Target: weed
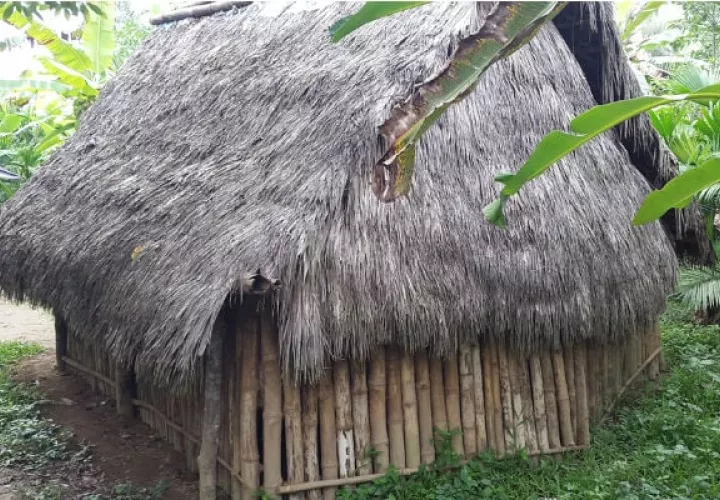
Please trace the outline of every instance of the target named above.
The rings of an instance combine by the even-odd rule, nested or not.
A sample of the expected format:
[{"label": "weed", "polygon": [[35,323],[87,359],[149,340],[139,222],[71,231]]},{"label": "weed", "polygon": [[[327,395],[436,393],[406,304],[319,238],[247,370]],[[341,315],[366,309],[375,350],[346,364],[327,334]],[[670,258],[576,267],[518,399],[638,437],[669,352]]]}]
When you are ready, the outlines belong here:
[{"label": "weed", "polygon": [[130,483],[124,483],[115,485],[112,490],[111,498],[114,500],[161,500],[170,488],[170,483],[166,481],[160,481],[150,488],[145,488],[134,485]]}]

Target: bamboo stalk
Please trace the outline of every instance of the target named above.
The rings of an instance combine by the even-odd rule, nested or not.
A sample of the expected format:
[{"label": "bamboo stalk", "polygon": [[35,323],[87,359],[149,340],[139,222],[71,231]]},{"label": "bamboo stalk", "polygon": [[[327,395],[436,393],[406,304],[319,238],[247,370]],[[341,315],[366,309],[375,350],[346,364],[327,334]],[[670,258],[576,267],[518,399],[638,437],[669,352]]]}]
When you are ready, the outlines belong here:
[{"label": "bamboo stalk", "polygon": [[202,438],[198,459],[199,481],[199,500],[216,500],[217,480],[218,439],[220,423],[220,417],[222,409],[221,394],[222,375],[223,331],[213,331],[212,337],[206,352],[204,375],[204,400]]},{"label": "bamboo stalk", "polygon": [[445,400],[445,391],[442,361],[436,357],[430,357],[429,361],[430,369],[430,383],[431,399],[433,427],[440,430],[445,431],[448,429],[447,418],[447,414]]},{"label": "bamboo stalk", "polygon": [[617,393],[613,401],[609,406],[600,422],[601,424],[609,414],[610,415],[615,405],[622,397],[627,390],[642,373],[652,361],[658,357],[663,350],[658,349],[650,355],[646,360],[625,383]]},{"label": "bamboo stalk", "polygon": [[406,467],[417,467],[421,464],[419,424],[416,392],[415,385],[415,379],[414,358],[408,353],[404,353],[401,359],[401,374],[403,406],[404,428]]},{"label": "bamboo stalk", "polygon": [[335,363],[334,374],[335,406],[337,441],[339,472],[340,477],[347,477],[355,474],[356,462],[354,444],[354,438],[352,416],[352,407],[350,383],[349,365],[346,360],[342,360]]},{"label": "bamboo stalk", "polygon": [[586,346],[582,343],[575,345],[575,376],[577,404],[577,420],[578,424],[577,433],[577,443],[581,445],[587,445],[589,442],[589,416],[587,402],[587,390],[586,369],[587,365],[586,354]]},{"label": "bamboo stalk", "polygon": [[553,450],[560,448],[562,446],[560,438],[560,428],[558,418],[558,409],[553,366],[551,352],[545,351],[540,354],[544,394],[544,404],[547,420],[547,435],[549,448]]},{"label": "bamboo stalk", "polygon": [[503,424],[502,395],[500,379],[499,358],[499,344],[493,343],[490,361],[490,372],[492,376],[494,417],[495,437],[497,448],[497,452],[499,456],[503,456],[506,450],[505,445]]},{"label": "bamboo stalk", "polygon": [[500,386],[502,401],[502,409],[504,433],[503,441],[507,452],[515,451],[524,444],[520,445],[519,440],[524,438],[524,436],[518,436],[518,431],[515,425],[513,398],[513,379],[514,371],[511,367],[507,351],[504,345],[498,345],[498,362]]},{"label": "bamboo stalk", "polygon": [[[317,387],[307,384],[302,387],[301,394],[303,447],[305,471],[305,480],[310,483],[320,480],[318,468],[319,461],[318,450],[318,402]],[[318,489],[314,491],[309,491],[307,495],[307,500],[320,500],[320,493]]]},{"label": "bamboo stalk", "polygon": [[545,398],[544,381],[542,369],[542,363],[539,354],[532,354],[529,359],[531,380],[533,404],[535,428],[537,433],[537,438],[539,449],[546,452],[550,450],[545,402]]},{"label": "bamboo stalk", "polygon": [[494,359],[494,350],[492,344],[486,344],[482,349],[481,354],[483,369],[483,378],[485,402],[486,411],[485,412],[486,420],[485,418],[487,437],[488,443],[488,447],[495,452],[499,452],[499,447],[495,425],[496,408],[495,403],[495,388],[493,372],[493,368],[497,363]]},{"label": "bamboo stalk", "polygon": [[587,354],[586,374],[590,374],[587,378],[587,399],[588,413],[591,419],[592,419],[601,406],[600,402],[598,397],[600,393],[599,376],[599,362],[601,358],[601,354],[599,348],[595,342],[591,342],[586,348]]},{"label": "bamboo stalk", "polygon": [[259,317],[251,315],[246,328],[237,340],[243,345],[240,349],[242,360],[241,358],[240,405],[240,423],[239,456],[240,474],[247,482],[249,487],[241,488],[241,498],[247,499],[251,498],[252,490],[259,486],[259,451],[257,439],[257,416],[259,387],[258,382],[259,370],[258,366],[259,348]]},{"label": "bamboo stalk", "polygon": [[518,369],[518,373],[520,381],[520,391],[522,396],[523,406],[523,420],[526,432],[526,442],[525,447],[529,453],[536,452],[539,448],[533,404],[533,396],[530,371],[529,370],[529,360],[523,355],[519,354],[515,356]]},{"label": "bamboo stalk", "polygon": [[575,369],[575,354],[572,346],[563,346],[565,372],[571,416],[572,420],[572,429],[576,431],[578,426],[577,417],[577,401],[576,392]]},{"label": "bamboo stalk", "polygon": [[[320,430],[320,461],[322,465],[322,480],[338,478],[337,434],[336,423],[333,380],[332,373],[325,375],[321,380],[318,387],[318,399]],[[326,500],[334,500],[335,496],[335,488],[326,488],[323,492],[323,498]]]},{"label": "bamboo stalk", "polygon": [[465,346],[460,348],[459,355],[459,364],[460,386],[461,416],[463,433],[462,436],[465,455],[469,457],[477,454],[477,441],[475,419],[475,396],[473,372],[473,367],[472,350],[470,346]]},{"label": "bamboo stalk", "polygon": [[387,347],[387,361],[386,365],[388,384],[387,394],[388,414],[389,425],[388,426],[389,435],[390,463],[398,468],[405,468],[404,421],[403,416],[401,371],[399,355],[396,347]]},{"label": "bamboo stalk", "polygon": [[426,464],[432,463],[435,459],[431,395],[430,392],[430,372],[428,355],[426,351],[422,350],[417,352],[415,356],[415,369],[418,413],[421,461]]},{"label": "bamboo stalk", "polygon": [[369,403],[370,419],[371,441],[375,454],[373,469],[375,473],[384,473],[387,469],[389,457],[389,446],[387,426],[386,401],[387,390],[385,347],[379,348],[370,362],[369,373]]},{"label": "bamboo stalk", "polygon": [[366,365],[363,363],[354,363],[351,368],[352,410],[355,444],[356,457],[358,457],[356,466],[358,475],[366,475],[372,473],[371,463],[368,459],[368,452],[371,440],[370,435],[370,424],[368,400],[368,388],[366,374]]},{"label": "bamboo stalk", "polygon": [[479,346],[473,346],[471,354],[472,358],[472,364],[474,395],[475,421],[476,431],[476,448],[478,452],[482,452],[486,450],[488,445],[486,421],[484,385],[482,358]]},{"label": "bamboo stalk", "polygon": [[448,429],[455,432],[452,441],[453,450],[460,456],[464,456],[464,452],[463,439],[461,433],[462,429],[462,425],[460,403],[460,389],[459,374],[457,356],[452,356],[443,362],[443,367],[445,387],[445,395],[448,423]]},{"label": "bamboo stalk", "polygon": [[[246,335],[252,335],[257,325],[254,317],[250,317],[240,308],[236,314],[235,331],[233,374],[233,402],[230,429],[232,448],[231,452],[232,474],[240,474],[242,469],[242,455],[241,444],[242,440],[243,392],[243,374],[244,368],[242,354]],[[231,500],[241,500],[243,493],[243,485],[238,481],[231,481]],[[189,411],[188,402],[184,402],[183,411]],[[185,425],[189,425],[189,421]]]},{"label": "bamboo stalk", "polygon": [[278,337],[266,312],[261,317],[261,352],[263,363],[264,380],[263,391],[263,437],[262,441],[263,449],[263,486],[271,494],[275,494],[282,481],[281,471],[283,414],[282,409],[282,381],[280,371]]},{"label": "bamboo stalk", "polygon": [[566,447],[575,445],[574,434],[574,428],[572,424],[572,420],[568,386],[566,382],[566,375],[565,358],[562,351],[558,350],[553,352],[552,357],[559,417],[559,424],[562,446]]},{"label": "bamboo stalk", "polygon": [[610,345],[606,343],[601,344],[602,355],[601,356],[601,372],[600,381],[601,391],[599,397],[600,403],[599,407],[593,417],[593,422],[602,415],[603,410],[608,404],[611,392],[610,384],[611,358]]},{"label": "bamboo stalk", "polygon": [[303,445],[301,403],[300,388],[286,375],[283,380],[284,410],[285,444],[285,451],[287,466],[287,484],[301,484],[304,480],[304,468]]},{"label": "bamboo stalk", "polygon": [[[648,355],[661,347],[661,343],[659,333],[659,328],[656,323],[647,335],[648,341],[646,345],[647,348],[646,353]],[[654,381],[658,380],[660,371],[660,357],[653,358],[653,359],[648,367],[648,375],[650,380]]]}]

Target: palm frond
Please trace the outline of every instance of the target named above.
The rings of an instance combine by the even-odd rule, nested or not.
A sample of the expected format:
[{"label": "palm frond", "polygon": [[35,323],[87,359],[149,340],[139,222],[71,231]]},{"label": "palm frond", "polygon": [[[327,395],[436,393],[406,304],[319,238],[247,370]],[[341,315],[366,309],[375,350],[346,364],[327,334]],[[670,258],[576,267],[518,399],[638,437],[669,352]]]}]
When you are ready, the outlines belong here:
[{"label": "palm frond", "polygon": [[712,308],[720,307],[720,267],[712,268],[698,268],[685,269],[680,274],[676,291],[672,296],[678,299],[683,303],[699,311],[706,311]]}]

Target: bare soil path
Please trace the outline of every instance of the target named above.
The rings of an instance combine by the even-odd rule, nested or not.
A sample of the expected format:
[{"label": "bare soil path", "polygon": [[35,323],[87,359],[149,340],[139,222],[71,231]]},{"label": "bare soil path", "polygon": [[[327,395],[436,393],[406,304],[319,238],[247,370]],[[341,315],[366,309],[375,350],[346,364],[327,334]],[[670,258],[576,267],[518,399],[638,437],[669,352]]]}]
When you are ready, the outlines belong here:
[{"label": "bare soil path", "polygon": [[[16,381],[35,384],[47,400],[41,407],[42,415],[73,432],[77,445],[89,445],[92,456],[91,471],[85,470],[76,474],[59,464],[56,472],[49,471],[44,481],[62,481],[73,493],[67,499],[83,498],[90,492],[101,494],[100,498],[113,498],[107,495],[113,485],[129,483],[149,488],[161,481],[168,481],[172,487],[163,498],[175,500],[190,500],[198,497],[194,478],[186,472],[183,457],[168,444],[155,436],[150,428],[138,420],[124,421],[115,414],[113,401],[92,392],[88,384],[79,376],[59,374],[54,366],[54,329],[52,316],[47,312],[24,305],[17,305],[0,298],[0,341],[16,340],[39,343],[48,349],[45,353],[27,360],[17,367],[15,377]],[[0,470],[0,500],[11,499],[12,483],[28,483],[20,471]],[[12,481],[8,480],[8,474],[13,474]]]},{"label": "bare soil path", "polygon": [[0,296],[0,341],[21,341],[31,343],[37,343],[47,348],[54,348],[54,325],[52,315],[46,311],[23,304],[13,304]]}]

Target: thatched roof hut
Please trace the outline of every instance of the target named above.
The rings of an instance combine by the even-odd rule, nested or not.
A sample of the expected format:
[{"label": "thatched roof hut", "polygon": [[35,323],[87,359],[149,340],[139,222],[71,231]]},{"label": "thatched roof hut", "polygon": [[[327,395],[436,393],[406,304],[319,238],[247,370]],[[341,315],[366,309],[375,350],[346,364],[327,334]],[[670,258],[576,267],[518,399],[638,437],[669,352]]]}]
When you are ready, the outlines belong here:
[{"label": "thatched roof hut", "polygon": [[329,42],[328,27],[358,6],[338,3],[315,10],[259,5],[161,26],[109,84],[83,118],[79,131],[0,212],[0,288],[12,297],[50,307],[80,339],[93,344],[117,363],[132,365],[137,376],[157,386],[193,378],[223,308],[239,297],[246,276],[257,269],[283,285],[270,295],[283,372],[313,383],[336,359],[367,360],[382,345],[452,357],[460,346],[497,342],[524,353],[541,352],[584,342],[619,342],[652,330],[676,278],[673,239],[692,239],[698,221],[686,214],[642,227],[631,226],[633,212],[652,186],[661,186],[676,168],[646,118],[640,118],[586,145],[529,186],[507,206],[508,228],[502,231],[484,220],[481,209],[498,194],[494,174],[518,168],[544,134],[597,103],[638,95],[639,88],[623,54],[612,19],[612,5],[572,3],[526,47],[492,67],[473,94],[451,108],[420,142],[413,190],[408,197],[391,204],[379,203],[369,187],[371,168],[384,152],[377,133],[392,107],[444,68],[461,38],[479,28],[490,4],[436,4],[409,11],[366,26],[337,45]]}]

